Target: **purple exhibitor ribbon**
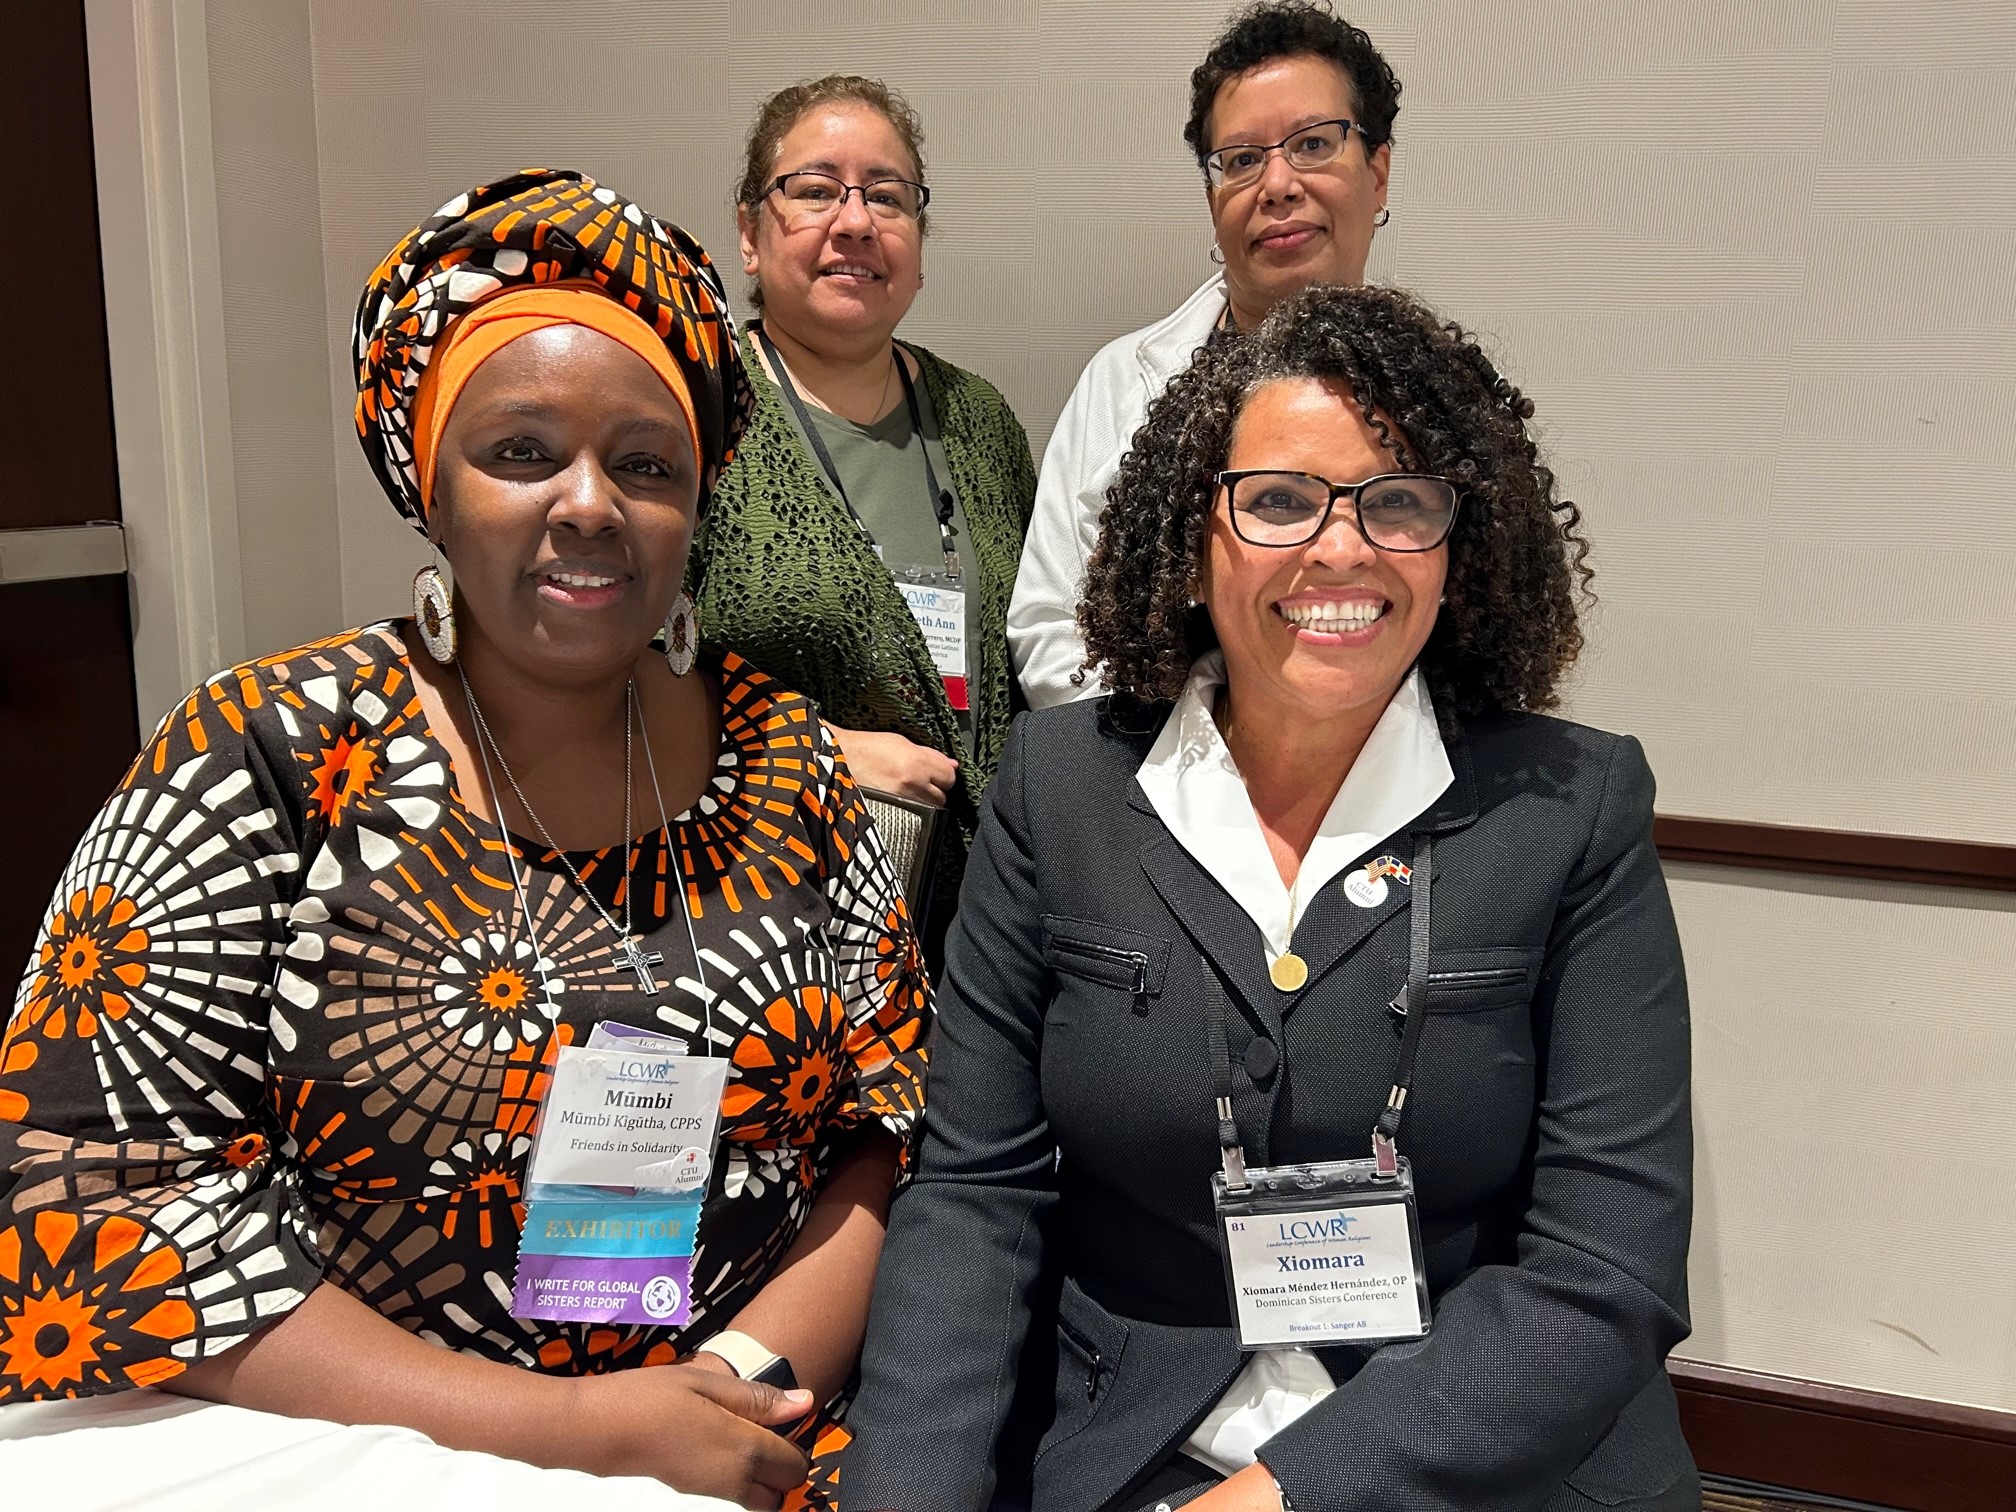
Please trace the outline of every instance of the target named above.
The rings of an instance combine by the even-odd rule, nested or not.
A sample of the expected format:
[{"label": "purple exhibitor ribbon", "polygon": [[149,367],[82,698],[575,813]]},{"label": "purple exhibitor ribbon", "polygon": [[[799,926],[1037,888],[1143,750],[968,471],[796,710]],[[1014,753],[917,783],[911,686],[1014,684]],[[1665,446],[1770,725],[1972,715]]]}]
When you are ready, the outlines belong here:
[{"label": "purple exhibitor ribbon", "polygon": [[691,1257],[629,1258],[521,1253],[511,1311],[515,1317],[575,1323],[617,1323],[662,1326],[682,1325],[690,1321]]}]

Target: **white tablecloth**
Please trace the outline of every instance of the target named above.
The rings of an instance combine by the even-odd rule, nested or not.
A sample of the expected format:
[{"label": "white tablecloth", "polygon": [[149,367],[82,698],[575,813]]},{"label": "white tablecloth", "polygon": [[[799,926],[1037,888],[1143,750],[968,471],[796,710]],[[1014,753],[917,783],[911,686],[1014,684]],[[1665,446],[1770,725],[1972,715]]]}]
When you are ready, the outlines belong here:
[{"label": "white tablecloth", "polygon": [[542,1469],[491,1455],[445,1449],[412,1430],[287,1418],[143,1389],[75,1401],[21,1403],[0,1409],[0,1505],[10,1508],[55,1507],[67,1512],[402,1512],[478,1505],[486,1512],[554,1512],[561,1508],[592,1507],[598,1512],[736,1512],[729,1502],[678,1493],[646,1477],[601,1478],[573,1471]]}]

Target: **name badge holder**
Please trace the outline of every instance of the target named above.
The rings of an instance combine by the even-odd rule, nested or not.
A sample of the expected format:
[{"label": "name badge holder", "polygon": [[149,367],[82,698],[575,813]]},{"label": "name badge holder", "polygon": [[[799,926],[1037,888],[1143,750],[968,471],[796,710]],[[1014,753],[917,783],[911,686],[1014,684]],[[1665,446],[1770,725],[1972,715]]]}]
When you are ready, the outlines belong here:
[{"label": "name badge holder", "polygon": [[704,1196],[711,1173],[727,1060],[687,1054],[685,1042],[616,1023],[597,1024],[586,1046],[558,1050],[527,1169],[525,1203],[511,1311],[514,1317],[576,1323],[680,1326],[691,1319],[692,1264]]},{"label": "name badge holder", "polygon": [[1205,995],[1216,1082],[1221,1169],[1210,1177],[1228,1292],[1242,1350],[1378,1343],[1426,1336],[1433,1322],[1411,1164],[1398,1153],[1395,1139],[1411,1085],[1426,1014],[1430,907],[1431,840],[1420,836],[1410,886],[1410,953],[1408,982],[1391,1006],[1406,1014],[1395,1081],[1371,1134],[1371,1158],[1248,1168],[1235,1118],[1224,987],[1207,966]]},{"label": "name badge holder", "polygon": [[927,568],[892,568],[892,578],[919,628],[935,668],[944,685],[950,707],[963,714],[970,709],[969,675],[967,664],[967,594],[959,575]]}]

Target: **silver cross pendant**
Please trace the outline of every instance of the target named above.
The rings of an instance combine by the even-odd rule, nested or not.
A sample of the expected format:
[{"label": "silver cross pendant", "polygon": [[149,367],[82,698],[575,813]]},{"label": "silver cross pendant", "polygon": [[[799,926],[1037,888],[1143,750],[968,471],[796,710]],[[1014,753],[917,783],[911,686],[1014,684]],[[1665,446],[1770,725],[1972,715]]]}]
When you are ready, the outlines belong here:
[{"label": "silver cross pendant", "polygon": [[637,976],[641,989],[648,994],[655,994],[660,990],[650,968],[655,965],[662,964],[665,958],[661,952],[646,952],[636,938],[625,939],[624,946],[627,957],[627,963]]}]

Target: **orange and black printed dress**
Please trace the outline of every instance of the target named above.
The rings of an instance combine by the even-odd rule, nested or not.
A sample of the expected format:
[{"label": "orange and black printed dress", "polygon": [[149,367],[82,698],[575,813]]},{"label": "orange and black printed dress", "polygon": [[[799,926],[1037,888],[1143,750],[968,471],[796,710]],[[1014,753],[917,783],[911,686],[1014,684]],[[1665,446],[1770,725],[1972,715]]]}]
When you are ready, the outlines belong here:
[{"label": "orange and black printed dress", "polygon": [[[907,1140],[920,1113],[928,987],[895,877],[833,742],[811,706],[729,653],[704,654],[698,670],[720,689],[723,732],[712,784],[693,808],[635,845],[633,917],[662,988],[649,995],[551,852],[517,840],[523,908],[497,830],[472,815],[420,707],[398,624],[388,622],[213,677],[170,715],[85,836],[59,886],[0,1051],[0,1401],[103,1393],[164,1381],[289,1311],[326,1278],[425,1339],[533,1369],[572,1374],[666,1361],[725,1325],[763,1284],[800,1229],[825,1174],[863,1128],[879,1124]],[[712,1052],[730,1059],[719,1150],[695,1252],[691,1326],[616,1328],[523,1321],[509,1315],[525,1162],[551,1058],[605,1018],[701,1038],[700,982],[680,908],[688,908],[712,998]],[[613,918],[623,918],[622,848],[570,857]]]}]

